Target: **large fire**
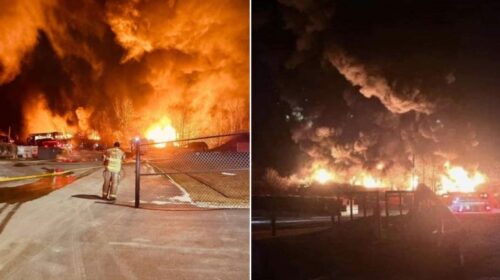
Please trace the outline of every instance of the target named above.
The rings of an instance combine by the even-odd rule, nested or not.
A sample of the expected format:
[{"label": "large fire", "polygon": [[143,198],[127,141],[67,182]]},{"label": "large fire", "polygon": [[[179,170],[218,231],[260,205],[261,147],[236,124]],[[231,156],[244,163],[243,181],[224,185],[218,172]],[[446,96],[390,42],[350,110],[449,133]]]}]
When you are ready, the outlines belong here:
[{"label": "large fire", "polygon": [[[319,168],[317,167],[312,169],[307,181],[312,182],[316,182],[321,184],[332,183],[337,183],[363,186],[370,189],[377,188],[385,189],[392,188],[404,190],[414,190],[420,182],[420,177],[410,172],[401,176],[403,178],[391,178],[379,177],[367,171],[361,171],[354,175],[342,175],[338,172],[323,167]],[[439,194],[451,192],[474,192],[478,186],[486,182],[487,179],[485,175],[478,171],[470,172],[460,166],[453,166],[447,161],[443,166],[443,172],[438,176],[440,179],[435,188]],[[399,185],[393,182],[403,182],[403,185]],[[378,165],[376,169],[380,171],[381,168]]]},{"label": "large fire", "polygon": [[97,141],[101,140],[101,138],[98,132],[94,130],[91,130],[87,135],[88,139]]},{"label": "large fire", "polygon": [[335,183],[348,183],[354,185],[359,185],[363,186],[367,188],[384,188],[388,186],[382,179],[374,177],[374,176],[366,172],[361,172],[360,174],[353,176],[348,180],[341,179],[346,176],[341,176],[333,171],[325,168],[315,168],[315,169],[309,179],[309,181],[314,181],[321,184],[324,184],[332,182]]},{"label": "large fire", "polygon": [[[11,2],[4,14],[0,12],[3,32],[0,36],[0,86],[3,93],[11,95],[5,100],[14,100],[13,106],[23,106],[22,119],[12,125],[13,133],[23,138],[32,133],[56,131],[82,135],[109,143],[116,141],[126,143],[138,133],[144,134],[148,130],[149,138],[159,141],[210,135],[224,134],[249,130],[249,21],[249,6],[247,0],[179,1],[152,0],[144,1],[108,0],[103,4],[99,1],[66,1],[39,0]],[[167,111],[171,125],[151,128],[151,124],[163,116]]]},{"label": "large fire", "polygon": [[313,175],[314,180],[320,183],[320,184],[324,184],[330,181],[334,178],[333,173],[332,173],[327,170],[323,168],[320,168],[315,171]]},{"label": "large fire", "polygon": [[361,174],[352,178],[351,183],[351,184],[356,185],[361,185],[367,188],[378,188],[385,187],[385,186],[384,182],[380,179],[375,177],[370,174],[364,173]]},{"label": "large fire", "polygon": [[30,100],[26,101],[23,108],[25,127],[23,133],[23,137],[27,137],[30,133],[37,133],[58,132],[62,133],[61,139],[70,139],[77,135],[92,140],[101,140],[100,134],[95,130],[90,128],[89,119],[91,111],[82,107],[78,107],[74,112],[67,112],[65,115],[61,116],[54,114],[48,107],[46,99],[40,95]]},{"label": "large fire", "polygon": [[177,134],[175,128],[171,125],[171,121],[168,118],[164,117],[162,119],[148,128],[145,134],[146,138],[154,142],[163,142],[165,143],[160,143],[153,145],[158,148],[163,148],[167,146],[165,142],[170,141],[177,140]]},{"label": "large fire", "polygon": [[441,187],[440,192],[444,193],[449,192],[472,192],[476,191],[476,187],[486,182],[486,176],[478,171],[473,172],[469,172],[462,167],[458,166],[451,166],[449,162],[446,162],[444,165],[445,173],[441,175]]},{"label": "large fire", "polygon": [[40,95],[35,98],[31,100],[27,100],[24,105],[23,110],[25,129],[23,136],[26,137],[31,133],[40,133],[57,131],[61,132],[65,134],[74,134],[77,128],[69,125],[68,124],[67,120],[69,116],[61,116],[53,114],[49,109],[47,103],[46,99]]}]

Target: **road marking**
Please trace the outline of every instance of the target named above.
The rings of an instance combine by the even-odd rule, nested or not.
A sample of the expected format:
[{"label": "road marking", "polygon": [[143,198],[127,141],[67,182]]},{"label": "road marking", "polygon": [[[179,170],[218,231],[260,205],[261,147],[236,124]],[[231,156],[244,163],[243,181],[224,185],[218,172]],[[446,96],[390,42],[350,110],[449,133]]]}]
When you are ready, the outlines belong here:
[{"label": "road marking", "polygon": [[101,168],[104,166],[96,166],[94,167],[90,167],[71,169],[67,170],[58,172],[48,173],[39,174],[23,176],[11,177],[0,177],[0,182],[8,182],[21,180],[37,178],[48,177],[65,175],[72,172],[84,170],[89,170]]},{"label": "road marking", "polygon": [[[182,193],[182,195],[180,196],[171,197],[170,200],[176,201],[189,203],[193,205],[195,205],[195,204],[192,200],[188,192],[181,186],[170,177],[171,176],[165,175],[172,184],[179,189]],[[150,163],[147,163],[148,166],[152,168],[156,171],[155,168],[158,169],[160,169],[159,168]]]}]

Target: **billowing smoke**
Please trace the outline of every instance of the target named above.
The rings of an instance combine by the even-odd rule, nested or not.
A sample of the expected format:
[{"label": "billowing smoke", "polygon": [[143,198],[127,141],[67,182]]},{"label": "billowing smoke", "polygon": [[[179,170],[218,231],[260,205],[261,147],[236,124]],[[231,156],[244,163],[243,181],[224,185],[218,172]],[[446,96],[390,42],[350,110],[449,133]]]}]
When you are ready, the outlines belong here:
[{"label": "billowing smoke", "polygon": [[23,135],[48,129],[81,132],[96,131],[108,141],[119,139],[125,141],[138,134],[143,134],[150,125],[166,117],[170,120],[181,138],[202,135],[248,130],[249,70],[249,50],[248,1],[217,0],[213,1],[138,0],[130,1],[113,0],[103,1],[87,1],[28,0],[22,1],[1,1],[0,23],[0,94],[22,97]]},{"label": "billowing smoke", "polygon": [[2,23],[0,26],[0,85],[13,80],[20,71],[21,63],[25,55],[33,49],[37,42],[38,30],[43,28],[46,19],[42,11],[46,9],[50,9],[53,5],[53,1],[34,0],[34,1],[25,0],[15,1],[2,0],[0,3],[0,22]]},{"label": "billowing smoke", "polygon": [[425,99],[418,88],[398,88],[391,86],[385,78],[374,71],[370,71],[366,66],[339,50],[333,50],[326,53],[327,58],[347,80],[351,82],[353,86],[358,86],[361,94],[368,98],[375,97],[390,111],[397,114],[406,113],[412,111],[429,114],[433,111],[434,105]]},{"label": "billowing smoke", "polygon": [[[478,143],[473,127],[465,115],[460,114],[460,106],[444,96],[449,93],[449,87],[456,79],[451,66],[429,68],[416,54],[419,50],[405,54],[408,59],[399,61],[388,51],[376,53],[382,48],[376,44],[355,48],[350,41],[365,42],[370,39],[353,37],[344,38],[346,32],[336,30],[335,17],[337,10],[333,1],[281,0],[284,26],[296,36],[296,48],[284,67],[290,70],[311,67],[311,61],[318,57],[323,71],[327,72],[329,67],[333,67],[337,73],[333,73],[331,80],[324,80],[325,84],[341,77],[350,84],[343,91],[331,92],[331,99],[338,100],[340,95],[342,104],[332,108],[304,108],[309,105],[298,102],[292,97],[287,97],[286,88],[283,95],[290,105],[292,112],[290,117],[293,121],[292,138],[307,156],[295,174],[288,178],[297,183],[322,168],[334,171],[337,181],[359,183],[354,178],[368,174],[384,181],[385,186],[404,188],[411,184],[408,179],[418,177],[429,186],[433,184],[446,161],[457,161],[470,167],[474,166],[470,157]],[[274,177],[278,176],[272,171],[267,173]]]}]

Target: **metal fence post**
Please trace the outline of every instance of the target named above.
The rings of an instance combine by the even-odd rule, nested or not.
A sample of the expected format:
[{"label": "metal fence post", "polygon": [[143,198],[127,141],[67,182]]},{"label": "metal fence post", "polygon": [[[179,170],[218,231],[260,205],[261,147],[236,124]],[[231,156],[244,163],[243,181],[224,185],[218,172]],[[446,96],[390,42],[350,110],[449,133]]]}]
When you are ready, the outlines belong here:
[{"label": "metal fence post", "polygon": [[136,154],[136,158],[135,171],[136,175],[135,182],[135,208],[138,208],[140,203],[140,143],[135,142]]},{"label": "metal fence post", "polygon": [[367,191],[363,192],[363,217],[366,217],[367,215],[367,192],[365,192]]},{"label": "metal fence post", "polygon": [[380,197],[378,189],[376,192],[376,210],[375,208],[376,216],[375,215],[377,227],[378,238],[381,238],[381,216],[380,201]]},{"label": "metal fence post", "polygon": [[349,200],[350,220],[353,221],[353,197],[352,192],[349,197]]},{"label": "metal fence post", "polygon": [[275,235],[276,237],[276,223],[275,200],[271,199],[271,228],[273,238]]},{"label": "metal fence post", "polygon": [[337,195],[336,200],[337,202],[341,208],[340,211],[337,212],[337,222],[340,226],[341,222],[341,218],[342,214],[343,204],[342,200]]},{"label": "metal fence post", "polygon": [[330,207],[331,220],[332,228],[336,227],[335,226],[335,218],[337,210],[338,205],[334,202],[336,201],[332,199],[329,202]]},{"label": "metal fence post", "polygon": [[399,195],[399,211],[401,216],[403,215],[403,211],[402,198],[402,193],[400,190]]},{"label": "metal fence post", "polygon": [[388,216],[389,218],[390,213],[389,212],[389,202],[388,204],[389,199],[389,195],[387,191],[386,190],[384,194],[385,200],[385,208],[386,220]]}]

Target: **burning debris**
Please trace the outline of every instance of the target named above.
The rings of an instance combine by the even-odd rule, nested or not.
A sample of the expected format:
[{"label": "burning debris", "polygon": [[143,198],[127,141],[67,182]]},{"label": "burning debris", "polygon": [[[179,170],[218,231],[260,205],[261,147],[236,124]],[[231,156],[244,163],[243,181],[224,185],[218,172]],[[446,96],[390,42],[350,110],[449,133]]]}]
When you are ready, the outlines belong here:
[{"label": "burning debris", "polygon": [[[173,128],[169,119],[164,117],[158,123],[154,124],[148,128],[145,135],[147,139],[156,142],[163,142],[172,141],[177,139],[177,134],[175,129]],[[159,143],[154,145],[155,147],[160,148],[166,147],[166,143]]]},{"label": "burning debris", "polygon": [[[156,134],[147,137],[161,140],[172,139],[174,133],[180,138],[248,130],[248,102],[249,98],[248,71],[248,41],[249,33],[248,18],[248,1],[219,0],[206,2],[194,1],[132,1],[110,0],[101,2],[37,0],[3,3],[0,18],[2,25],[0,39],[0,94],[9,99],[10,103],[1,105],[4,112],[11,107],[23,107],[22,116],[10,116],[17,134],[24,138],[29,134],[41,131],[69,131],[74,134],[80,133],[109,142],[117,140],[126,142],[136,135]],[[152,128],[158,121],[161,127],[151,133]],[[162,120],[169,120],[169,127],[165,128]]]},{"label": "burning debris", "polygon": [[[69,139],[76,135],[82,138],[85,138],[93,140],[100,140],[101,138],[98,132],[91,128],[89,122],[90,113],[82,107],[78,107],[73,114],[70,112],[63,116],[59,116],[52,113],[48,107],[47,102],[43,96],[41,94],[32,100],[28,100],[24,105],[24,122],[26,125],[23,134],[28,135],[34,133],[41,133],[55,131],[61,132]],[[75,115],[77,120],[75,122]]]},{"label": "burning debris", "polygon": [[320,168],[315,171],[312,176],[314,179],[316,181],[321,184],[324,184],[333,180],[334,178],[333,174],[326,170],[327,169]]},{"label": "burning debris", "polygon": [[[360,186],[369,189],[408,190],[414,190],[420,183],[420,177],[410,172],[403,172],[392,177],[385,176],[375,172],[371,173],[365,170],[351,173],[339,170],[334,170],[316,166],[317,167],[305,168],[289,177],[281,177],[274,169],[268,169],[265,178],[268,183],[276,185],[284,189],[289,188],[295,188],[299,186],[303,186],[307,187],[317,184],[321,186],[344,185]],[[464,168],[460,166],[453,166],[447,161],[440,170],[434,172],[433,179],[437,179],[432,186],[437,194],[453,193],[457,192],[464,193],[476,192],[478,187],[487,182],[487,177],[479,171],[468,171]]]},{"label": "burning debris", "polygon": [[486,182],[486,176],[480,172],[476,171],[470,172],[459,166],[451,166],[449,162],[446,162],[444,165],[445,172],[441,176],[441,185],[440,192],[444,193],[447,192],[465,192],[467,193],[476,191],[476,187]]}]

